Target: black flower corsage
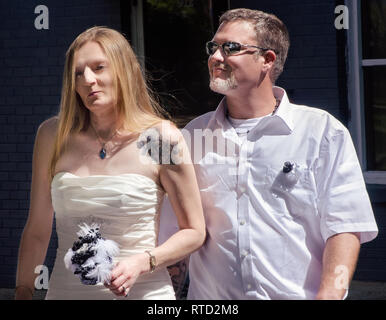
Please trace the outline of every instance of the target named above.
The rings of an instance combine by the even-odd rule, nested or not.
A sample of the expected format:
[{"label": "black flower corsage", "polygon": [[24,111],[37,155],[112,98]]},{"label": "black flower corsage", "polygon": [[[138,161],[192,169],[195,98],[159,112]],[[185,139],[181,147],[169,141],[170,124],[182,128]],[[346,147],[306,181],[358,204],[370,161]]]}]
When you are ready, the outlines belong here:
[{"label": "black flower corsage", "polygon": [[112,258],[119,254],[119,246],[113,241],[102,238],[100,232],[100,227],[97,223],[90,226],[84,223],[85,224],[79,226],[81,230],[77,234],[79,239],[74,242],[73,247],[69,249],[64,258],[64,262],[67,269],[71,270],[76,275],[78,275],[82,283],[86,285],[94,285],[100,282],[109,284],[111,272],[113,268],[113,263]]}]

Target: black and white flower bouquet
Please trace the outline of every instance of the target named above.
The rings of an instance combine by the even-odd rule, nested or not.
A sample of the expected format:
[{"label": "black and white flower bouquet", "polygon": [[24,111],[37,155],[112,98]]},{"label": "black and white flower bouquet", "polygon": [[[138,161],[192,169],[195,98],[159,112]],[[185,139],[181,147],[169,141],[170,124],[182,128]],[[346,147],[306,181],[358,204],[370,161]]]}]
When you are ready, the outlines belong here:
[{"label": "black and white flower bouquet", "polygon": [[95,223],[90,226],[84,223],[85,224],[79,226],[81,230],[77,233],[78,239],[74,243],[72,248],[69,249],[64,258],[64,262],[67,269],[72,271],[74,274],[79,276],[81,282],[86,285],[94,285],[100,282],[109,284],[111,272],[113,268],[113,262],[112,258],[119,254],[119,248],[116,242],[102,238],[100,231],[100,225]]}]

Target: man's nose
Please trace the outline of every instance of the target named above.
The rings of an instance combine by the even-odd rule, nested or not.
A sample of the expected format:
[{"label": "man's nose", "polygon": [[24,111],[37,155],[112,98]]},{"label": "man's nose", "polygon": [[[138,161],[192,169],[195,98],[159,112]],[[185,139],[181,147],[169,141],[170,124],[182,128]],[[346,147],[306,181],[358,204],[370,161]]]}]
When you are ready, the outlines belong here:
[{"label": "man's nose", "polygon": [[209,57],[209,59],[213,59],[215,61],[224,61],[224,56],[225,56],[223,51],[221,47],[222,46],[218,46],[217,50]]}]

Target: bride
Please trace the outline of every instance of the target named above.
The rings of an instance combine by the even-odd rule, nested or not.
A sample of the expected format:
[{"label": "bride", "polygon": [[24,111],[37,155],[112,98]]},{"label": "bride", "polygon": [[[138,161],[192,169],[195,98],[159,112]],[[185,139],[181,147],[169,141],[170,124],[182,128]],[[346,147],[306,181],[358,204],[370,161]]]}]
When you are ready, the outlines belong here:
[{"label": "bride", "polygon": [[[176,299],[166,267],[184,258],[203,244],[205,236],[205,228],[201,204],[193,166],[181,133],[174,125],[163,119],[156,101],[151,97],[138,62],[128,42],[119,32],[105,27],[93,27],[80,34],[71,45],[66,53],[60,111],[59,115],[43,122],[37,132],[34,149],[29,216],[24,229],[20,244],[16,283],[15,299],[31,299],[34,291],[35,267],[43,264],[52,231],[53,218],[55,212],[58,246],[55,264],[51,275],[46,299]],[[77,277],[65,268],[63,257],[77,238],[76,234],[81,223],[98,223],[102,237],[115,241],[120,246],[120,254],[115,258],[110,284],[83,285]],[[166,192],[176,214],[180,230],[161,245],[157,245],[160,206]],[[147,130],[158,131],[162,146],[168,144],[173,152],[178,148],[179,161],[157,161],[153,158],[156,152],[143,152],[143,145],[152,140],[146,134]]]}]

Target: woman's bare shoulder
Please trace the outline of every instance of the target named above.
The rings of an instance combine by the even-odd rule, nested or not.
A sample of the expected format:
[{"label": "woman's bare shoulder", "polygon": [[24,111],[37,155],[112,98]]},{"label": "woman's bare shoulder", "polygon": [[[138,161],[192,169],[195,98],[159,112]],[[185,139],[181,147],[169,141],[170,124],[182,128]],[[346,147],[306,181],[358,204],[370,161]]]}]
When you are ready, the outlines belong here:
[{"label": "woman's bare shoulder", "polygon": [[162,140],[175,141],[179,141],[182,135],[181,131],[180,131],[174,123],[168,120],[162,120],[152,128],[156,129],[159,132],[162,138]]},{"label": "woman's bare shoulder", "polygon": [[39,125],[36,136],[36,142],[47,146],[46,144],[53,144],[53,143],[55,139],[58,126],[58,117],[55,116],[45,120]]},{"label": "woman's bare shoulder", "polygon": [[39,126],[38,131],[42,131],[41,132],[46,134],[51,133],[56,133],[59,121],[57,116],[54,116],[43,121]]}]

